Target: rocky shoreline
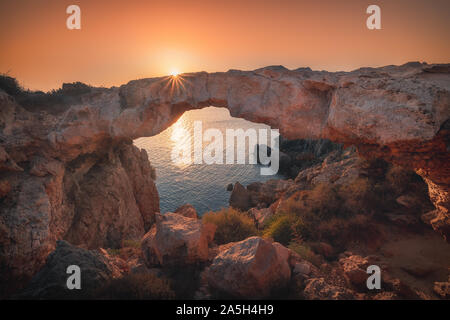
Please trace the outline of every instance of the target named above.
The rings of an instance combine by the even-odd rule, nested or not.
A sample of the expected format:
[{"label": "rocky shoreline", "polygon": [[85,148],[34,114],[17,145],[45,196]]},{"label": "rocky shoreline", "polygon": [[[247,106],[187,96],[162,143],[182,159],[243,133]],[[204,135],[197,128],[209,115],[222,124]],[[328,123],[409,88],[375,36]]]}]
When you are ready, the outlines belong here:
[{"label": "rocky shoreline", "polygon": [[[450,245],[433,232],[425,217],[433,205],[427,200],[426,185],[419,177],[398,168],[394,169],[385,163],[370,163],[358,157],[354,149],[331,151],[321,163],[301,171],[294,180],[273,180],[244,187],[236,182],[230,197],[230,205],[242,208],[242,203],[236,200],[248,199],[249,209],[235,213],[254,223],[254,236],[237,235],[243,240],[225,243],[217,234],[231,223],[235,235],[239,234],[240,225],[230,220],[224,223],[211,222],[207,217],[199,218],[194,207],[187,204],[172,213],[156,214],[155,222],[141,240],[129,243],[118,249],[87,250],[60,240],[44,266],[18,298],[81,298],[98,299],[122,297],[116,282],[121,279],[134,290],[144,285],[132,282],[133,277],[151,277],[153,283],[157,280],[166,283],[165,295],[158,296],[151,287],[138,296],[132,294],[125,298],[172,298],[205,299],[236,298],[241,299],[274,298],[297,299],[449,299],[448,267],[450,260]],[[277,241],[285,242],[286,229],[283,234],[267,233],[276,223],[276,218],[285,215],[283,209],[286,203],[300,205],[305,194],[313,193],[316,187],[326,183],[337,186],[349,186],[363,177],[375,181],[401,182],[389,180],[394,171],[398,175],[410,175],[409,184],[403,180],[389,200],[396,202],[397,206],[388,204],[392,210],[387,212],[381,207],[378,212],[371,212],[370,199],[359,199],[359,214],[346,216],[345,221],[352,222],[364,218],[353,226],[334,224],[327,231],[327,238],[316,239],[312,236],[300,238],[293,237],[284,245]],[[65,290],[65,277],[61,276],[64,266],[72,263],[90,271],[82,280],[89,286],[81,293]],[[416,252],[414,256],[406,256],[392,244],[413,238],[415,242],[437,246],[431,258]],[[382,274],[381,289],[372,291],[366,287],[367,269],[371,265],[381,266]],[[318,233],[330,220],[324,217],[316,227]],[[326,202],[326,194],[319,199],[311,200]],[[353,200],[351,194],[341,202]],[[210,216],[223,214],[219,212],[206,214]]]}]

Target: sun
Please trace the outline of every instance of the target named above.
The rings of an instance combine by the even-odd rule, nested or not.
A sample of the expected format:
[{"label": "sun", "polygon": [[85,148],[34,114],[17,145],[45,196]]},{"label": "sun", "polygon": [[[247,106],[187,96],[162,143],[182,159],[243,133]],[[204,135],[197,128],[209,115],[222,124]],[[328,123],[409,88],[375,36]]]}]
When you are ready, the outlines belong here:
[{"label": "sun", "polygon": [[186,89],[185,86],[188,82],[180,72],[176,69],[171,69],[170,74],[170,75],[164,78],[164,82],[165,80],[166,82],[164,89],[168,89],[170,92],[170,94],[177,94],[184,91]]},{"label": "sun", "polygon": [[176,69],[172,69],[170,73],[171,76],[173,77],[177,77],[179,75],[179,71]]}]

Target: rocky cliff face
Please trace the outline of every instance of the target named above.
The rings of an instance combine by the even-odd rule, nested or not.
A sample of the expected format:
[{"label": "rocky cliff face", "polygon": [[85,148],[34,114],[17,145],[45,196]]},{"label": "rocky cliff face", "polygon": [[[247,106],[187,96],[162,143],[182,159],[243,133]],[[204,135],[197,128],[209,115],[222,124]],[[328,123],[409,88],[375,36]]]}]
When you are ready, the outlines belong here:
[{"label": "rocky cliff face", "polygon": [[389,66],[375,69],[365,68],[350,72],[332,73],[307,69],[288,70],[282,67],[269,67],[251,71],[229,71],[225,73],[194,73],[171,77],[136,80],[117,88],[90,88],[54,108],[51,100],[37,109],[29,98],[26,104],[0,90],[0,245],[0,266],[2,275],[29,276],[41,266],[59,238],[90,247],[104,245],[115,246],[121,239],[141,236],[151,225],[153,213],[159,210],[158,197],[151,168],[144,153],[131,146],[132,139],[157,134],[177,120],[184,111],[211,105],[228,108],[232,116],[271,125],[287,138],[322,138],[356,145],[360,154],[369,157],[379,157],[414,170],[426,180],[436,210],[430,219],[433,226],[445,236],[450,236],[450,144],[449,140],[450,96],[450,66],[409,63],[402,66]]},{"label": "rocky cliff face", "polygon": [[144,150],[140,150],[129,143],[122,141],[115,143],[104,141],[103,147],[73,158],[64,158],[64,153],[59,152],[29,130],[48,130],[47,124],[56,122],[57,118],[46,113],[42,114],[27,112],[10,97],[0,92],[2,138],[0,183],[2,190],[0,201],[0,266],[2,283],[7,285],[1,289],[8,291],[8,286],[15,287],[20,286],[20,282],[25,281],[43,265],[48,254],[55,248],[56,240],[64,239],[87,248],[110,247],[119,247],[123,240],[140,239],[153,223],[154,213],[159,211],[159,197],[154,183],[155,173]]}]

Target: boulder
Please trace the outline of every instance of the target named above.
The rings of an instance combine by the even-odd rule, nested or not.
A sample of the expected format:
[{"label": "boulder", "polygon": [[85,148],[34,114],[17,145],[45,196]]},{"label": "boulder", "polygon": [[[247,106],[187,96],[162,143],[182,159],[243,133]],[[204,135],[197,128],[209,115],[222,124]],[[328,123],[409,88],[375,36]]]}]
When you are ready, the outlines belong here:
[{"label": "boulder", "polygon": [[258,228],[263,228],[273,215],[273,211],[269,208],[265,208],[259,209],[255,208],[251,208],[248,212],[248,213],[254,220]]},{"label": "boulder", "polygon": [[288,249],[278,244],[273,244],[259,237],[252,237],[236,243],[232,246],[215,257],[207,272],[208,285],[214,290],[219,293],[238,298],[267,298],[275,290],[284,287],[290,279],[291,273],[288,261],[290,252]]},{"label": "boulder", "polygon": [[323,162],[301,171],[294,180],[298,184],[302,184],[306,186],[314,186],[323,183],[333,183],[343,185],[350,183],[360,176],[361,170],[359,159],[356,152],[351,152],[349,156],[345,159],[343,156],[337,157],[334,153],[325,158]]},{"label": "boulder", "polygon": [[195,208],[191,205],[190,204],[186,204],[176,209],[174,212],[186,217],[191,218],[197,219],[198,217],[198,215]]},{"label": "boulder", "polygon": [[149,232],[143,237],[141,246],[145,263],[148,267],[163,266],[178,266],[208,261],[209,244],[213,241],[215,230],[215,226],[208,224],[204,224],[199,220],[187,217],[177,213],[167,213],[163,215],[157,214],[155,223]]},{"label": "boulder", "polygon": [[233,208],[238,209],[242,211],[247,211],[252,205],[250,194],[248,190],[238,182],[236,182],[233,188],[232,192],[230,196],[229,203]]},{"label": "boulder", "polygon": [[311,272],[312,266],[309,262],[303,261],[305,262],[297,262],[294,266],[293,273],[297,275],[299,275],[308,276]]},{"label": "boulder", "polygon": [[284,275],[288,278],[290,278],[291,274],[291,256],[293,255],[292,251],[281,244],[277,242],[273,242],[272,245],[275,248],[278,259],[280,263],[279,268],[279,273]]},{"label": "boulder", "polygon": [[[94,250],[88,250],[74,246],[65,241],[57,241],[56,248],[48,257],[44,266],[32,279],[28,286],[18,295],[18,298],[37,299],[75,299],[91,297],[94,291],[105,282],[110,279],[120,277],[121,274],[117,267],[111,264],[108,258],[104,256],[101,252]],[[71,275],[67,273],[67,268],[72,265],[80,266],[81,276],[81,290],[69,290],[67,287],[67,279]]]}]

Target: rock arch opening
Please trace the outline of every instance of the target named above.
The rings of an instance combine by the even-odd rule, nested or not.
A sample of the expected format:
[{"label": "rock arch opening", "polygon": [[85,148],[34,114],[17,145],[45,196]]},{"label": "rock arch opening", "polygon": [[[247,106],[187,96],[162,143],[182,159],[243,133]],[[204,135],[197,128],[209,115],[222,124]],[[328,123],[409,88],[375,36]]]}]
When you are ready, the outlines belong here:
[{"label": "rock arch opening", "polygon": [[[156,170],[157,177],[156,182],[160,198],[160,209],[162,213],[172,212],[182,205],[188,203],[193,205],[201,215],[209,211],[215,211],[228,206],[229,194],[226,190],[228,184],[233,184],[238,181],[245,185],[255,182],[261,182],[271,179],[279,179],[284,176],[280,173],[269,176],[261,175],[259,163],[249,163],[249,147],[252,154],[256,150],[250,146],[248,136],[245,140],[245,164],[237,164],[237,157],[233,157],[233,164],[227,164],[226,154],[232,148],[236,151],[237,144],[234,140],[233,145],[227,145],[226,130],[244,130],[253,129],[255,133],[259,129],[269,130],[269,126],[254,123],[241,119],[231,117],[227,109],[210,106],[199,110],[187,111],[172,125],[158,135],[134,140],[134,145],[147,151],[151,164]],[[207,139],[204,134],[209,129],[218,130],[221,135],[221,158],[213,163],[205,163],[201,157],[199,163],[194,163],[194,144],[201,146],[197,151],[203,154],[205,148],[217,138]],[[172,153],[188,148],[188,157],[174,159]],[[194,132],[194,125],[198,125],[199,134]]]}]

